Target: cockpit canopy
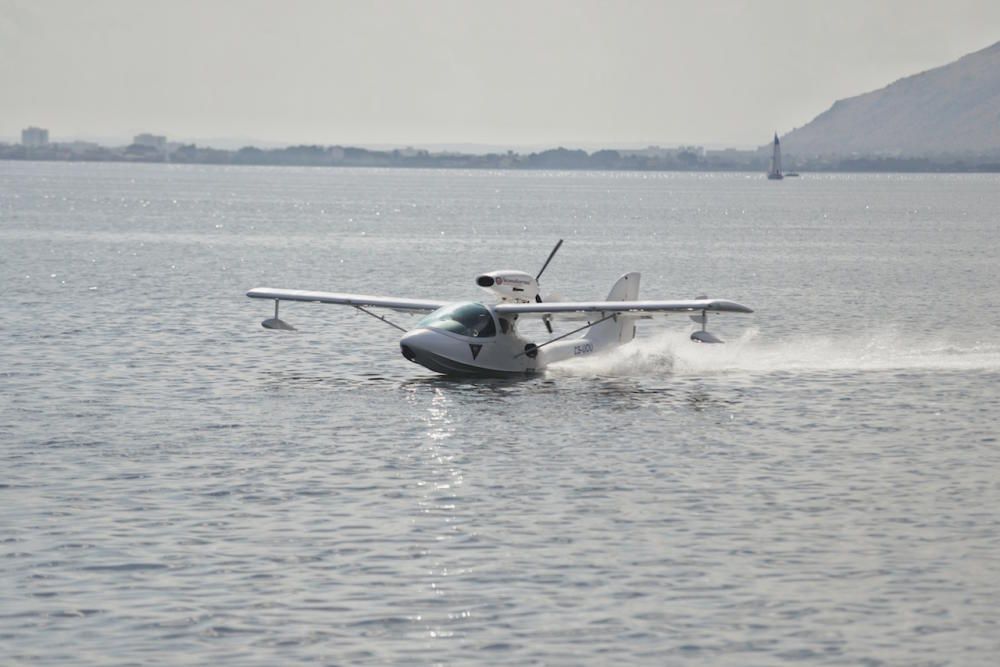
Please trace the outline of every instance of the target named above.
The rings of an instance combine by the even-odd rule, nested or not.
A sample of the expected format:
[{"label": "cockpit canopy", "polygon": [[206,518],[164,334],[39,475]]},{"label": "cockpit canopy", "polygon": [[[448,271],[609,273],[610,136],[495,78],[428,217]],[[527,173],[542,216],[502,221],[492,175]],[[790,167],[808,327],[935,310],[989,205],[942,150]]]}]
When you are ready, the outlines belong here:
[{"label": "cockpit canopy", "polygon": [[483,338],[496,336],[496,327],[492,314],[486,307],[479,303],[462,303],[444,307],[432,312],[417,323],[417,327],[423,327],[451,332],[463,336]]}]

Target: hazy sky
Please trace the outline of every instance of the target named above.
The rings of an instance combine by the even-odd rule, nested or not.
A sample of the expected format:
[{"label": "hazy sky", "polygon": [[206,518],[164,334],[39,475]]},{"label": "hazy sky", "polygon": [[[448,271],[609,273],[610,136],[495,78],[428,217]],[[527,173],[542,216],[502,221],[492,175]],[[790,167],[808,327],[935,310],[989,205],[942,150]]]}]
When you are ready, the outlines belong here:
[{"label": "hazy sky", "polygon": [[144,130],[184,139],[243,139],[282,143],[568,145],[584,146],[690,142],[713,145],[755,145],[807,122],[835,100],[872,89],[1000,41],[1000,0],[769,0],[669,1],[421,0],[405,1],[205,0],[0,0],[0,137],[15,138],[29,123],[49,128],[53,141],[72,137],[125,138]]}]

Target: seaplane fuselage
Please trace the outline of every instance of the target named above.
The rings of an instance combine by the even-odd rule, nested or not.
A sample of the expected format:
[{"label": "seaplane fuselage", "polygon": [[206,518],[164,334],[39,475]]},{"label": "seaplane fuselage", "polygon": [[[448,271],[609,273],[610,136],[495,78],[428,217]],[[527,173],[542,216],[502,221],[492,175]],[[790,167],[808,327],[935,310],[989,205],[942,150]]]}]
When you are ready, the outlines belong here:
[{"label": "seaplane fuselage", "polygon": [[402,354],[406,359],[439,373],[457,375],[516,375],[537,372],[556,362],[595,353],[607,347],[595,339],[583,337],[556,341],[541,348],[522,337],[517,331],[518,315],[498,315],[493,306],[477,302],[466,302],[448,306],[433,312],[418,322],[415,328],[407,332],[399,341]]}]

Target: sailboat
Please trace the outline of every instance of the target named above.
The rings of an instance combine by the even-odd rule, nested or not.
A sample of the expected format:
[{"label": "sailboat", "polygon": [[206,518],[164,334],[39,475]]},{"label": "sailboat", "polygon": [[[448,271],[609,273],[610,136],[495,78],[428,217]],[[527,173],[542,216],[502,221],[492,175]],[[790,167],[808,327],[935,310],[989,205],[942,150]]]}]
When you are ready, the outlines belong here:
[{"label": "sailboat", "polygon": [[766,177],[770,180],[782,180],[784,177],[781,170],[781,159],[780,142],[776,133],[775,132],[773,142],[773,151],[771,159],[770,167]]}]

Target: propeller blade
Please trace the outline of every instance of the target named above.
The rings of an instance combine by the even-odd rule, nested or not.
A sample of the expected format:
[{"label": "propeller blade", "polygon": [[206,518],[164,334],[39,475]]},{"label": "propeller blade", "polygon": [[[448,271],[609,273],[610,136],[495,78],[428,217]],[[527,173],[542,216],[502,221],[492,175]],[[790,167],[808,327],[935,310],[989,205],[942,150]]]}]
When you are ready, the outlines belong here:
[{"label": "propeller blade", "polygon": [[536,276],[536,282],[544,272],[552,259],[563,243],[563,239],[559,239],[558,241],[546,260],[541,269]]},{"label": "propeller blade", "polygon": [[[543,320],[545,326],[549,334],[553,334],[553,329],[550,321],[546,316]],[[543,303],[542,299],[540,295],[536,294],[535,299],[536,303]]]},{"label": "propeller blade", "polygon": [[[563,239],[559,239],[536,276],[536,283],[540,278],[540,277],[544,272],[554,256],[561,246],[563,242]],[[548,318],[542,319],[549,334],[553,334],[553,329],[551,323]],[[540,295],[536,294],[535,299],[536,303],[542,303],[543,301]]]}]

